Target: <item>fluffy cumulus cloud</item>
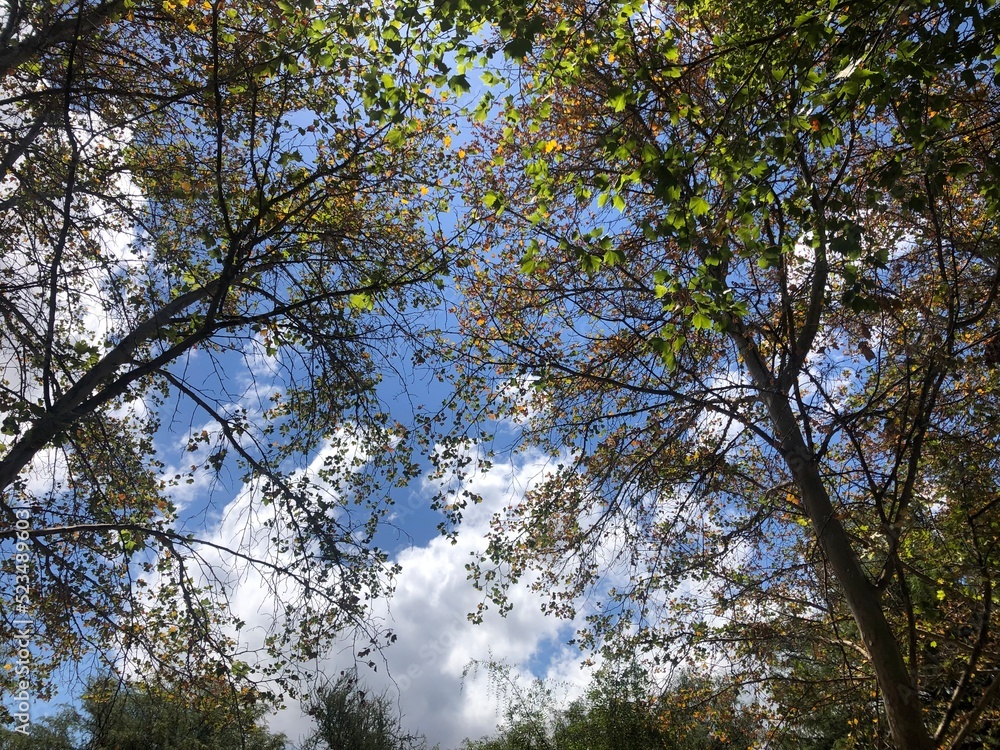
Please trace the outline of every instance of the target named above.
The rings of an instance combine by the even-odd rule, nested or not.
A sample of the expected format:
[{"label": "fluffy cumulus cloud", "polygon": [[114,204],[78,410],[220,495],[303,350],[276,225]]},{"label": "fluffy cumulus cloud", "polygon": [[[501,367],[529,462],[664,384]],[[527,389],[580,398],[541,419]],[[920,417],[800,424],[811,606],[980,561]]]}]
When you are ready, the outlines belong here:
[{"label": "fluffy cumulus cloud", "polygon": [[[542,615],[539,598],[525,582],[511,590],[512,611],[504,618],[491,609],[480,624],[470,623],[465,615],[476,610],[482,596],[467,579],[466,565],[472,556],[484,549],[489,518],[529,486],[546,468],[546,458],[531,455],[508,462],[499,462],[465,480],[465,487],[481,496],[484,502],[469,509],[456,543],[440,536],[396,551],[394,558],[402,567],[392,599],[381,603],[373,615],[385,621],[398,638],[395,643],[376,658],[374,670],[362,665],[359,673],[372,691],[387,691],[403,715],[406,728],[445,748],[457,747],[463,738],[493,733],[498,722],[496,695],[482,669],[465,676],[468,665],[476,660],[499,659],[512,666],[514,674],[528,681],[533,676],[557,679],[566,686],[569,695],[580,692],[589,675],[580,668],[582,658],[578,651],[563,645],[572,635],[575,625]],[[251,579],[245,579],[233,593],[232,605],[247,622],[246,632],[266,627],[273,611]],[[272,718],[272,728],[297,741],[309,725],[296,704]],[[353,643],[346,643],[317,665],[317,672],[332,679],[355,664]]]}]

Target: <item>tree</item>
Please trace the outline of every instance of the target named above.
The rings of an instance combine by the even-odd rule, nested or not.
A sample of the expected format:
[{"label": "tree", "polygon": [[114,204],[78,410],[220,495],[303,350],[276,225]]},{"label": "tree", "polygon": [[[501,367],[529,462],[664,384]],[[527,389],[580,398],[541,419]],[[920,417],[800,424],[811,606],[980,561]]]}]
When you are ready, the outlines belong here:
[{"label": "tree", "polygon": [[77,726],[86,739],[86,750],[139,750],[150,747],[166,750],[221,750],[230,748],[244,750],[283,750],[286,745],[284,736],[273,734],[260,724],[268,709],[267,703],[251,692],[234,692],[224,679],[205,677],[192,684],[171,685],[166,689],[154,684],[123,684],[115,678],[96,680],[89,687],[83,701],[83,715],[77,715]]},{"label": "tree", "polygon": [[43,718],[33,723],[22,731],[13,731],[6,728],[0,728],[0,747],[4,750],[78,750],[78,738],[74,736],[73,724],[76,717],[65,711],[55,716]]},{"label": "tree", "polygon": [[539,680],[526,690],[514,682],[506,665],[493,663],[488,665],[489,674],[504,704],[504,721],[496,737],[463,742],[462,748],[473,750],[703,750],[728,747],[749,747],[763,736],[754,707],[748,702],[741,704],[737,695],[720,687],[711,677],[680,672],[663,691],[657,689],[644,669],[637,664],[608,664],[596,673],[584,697],[561,706],[553,698],[554,689]]},{"label": "tree", "polygon": [[160,684],[126,683],[107,676],[90,681],[80,709],[67,707],[57,714],[33,725],[27,735],[5,731],[0,747],[11,750],[38,748],[45,750],[141,750],[147,748],[158,750],[285,750],[285,737],[271,733],[259,723],[267,711],[267,704],[248,693],[234,694],[226,683],[216,678],[201,677],[197,684],[173,685],[165,690]]},{"label": "tree", "polygon": [[998,169],[995,161],[998,108],[995,7],[978,3],[722,4],[707,0],[666,5],[566,2],[520,19],[524,42],[500,125],[483,124],[469,205],[480,205],[493,257],[462,274],[462,387],[469,413],[483,409],[520,422],[519,440],[552,451],[553,467],[517,506],[498,516],[489,554],[473,572],[495,602],[504,603],[504,584],[534,570],[555,614],[571,614],[575,596],[596,589],[604,606],[591,620],[584,642],[647,648],[667,659],[725,659],[744,683],[769,686],[779,727],[806,713],[806,696],[815,689],[847,711],[853,740],[864,746],[959,747],[994,722],[998,690],[993,581],[997,567],[996,331]]},{"label": "tree", "polygon": [[[105,669],[131,660],[171,662],[179,669],[205,665],[238,679],[278,674],[289,651],[311,657],[343,626],[364,624],[364,601],[387,590],[391,570],[372,540],[387,505],[387,488],[412,474],[405,429],[387,416],[376,394],[381,365],[446,262],[443,238],[424,220],[441,206],[436,184],[447,168],[436,87],[447,84],[436,27],[419,9],[399,7],[400,18],[379,2],[328,6],[274,2],[104,0],[60,3],[10,1],[0,34],[0,301],[2,358],[0,468],[2,565],[0,623],[6,663],[16,663],[15,633],[29,641],[31,689],[48,695],[57,665],[103,651]],[[241,622],[228,608],[227,595],[249,569],[282,595],[264,675],[236,655]],[[167,466],[158,444],[160,428],[186,432],[190,468]],[[203,523],[238,493],[230,536],[211,536]],[[197,480],[206,487],[185,519],[175,493]],[[4,670],[0,678],[4,688],[18,688],[18,670]]]},{"label": "tree", "polygon": [[374,695],[361,684],[355,671],[342,673],[336,682],[321,688],[314,694],[306,706],[306,713],[316,722],[316,729],[303,743],[303,750],[339,750],[343,748],[356,748],[360,750],[420,750],[427,746],[422,738],[406,732],[387,694]]},{"label": "tree", "polygon": [[489,687],[496,696],[498,708],[502,708],[503,723],[498,726],[498,736],[476,740],[467,739],[462,742],[462,750],[552,750],[554,746],[553,731],[560,718],[562,710],[556,698],[554,686],[536,677],[527,687],[523,686],[509,664],[491,659],[485,663],[473,662],[467,666],[463,676],[477,676],[481,669],[489,681]]}]

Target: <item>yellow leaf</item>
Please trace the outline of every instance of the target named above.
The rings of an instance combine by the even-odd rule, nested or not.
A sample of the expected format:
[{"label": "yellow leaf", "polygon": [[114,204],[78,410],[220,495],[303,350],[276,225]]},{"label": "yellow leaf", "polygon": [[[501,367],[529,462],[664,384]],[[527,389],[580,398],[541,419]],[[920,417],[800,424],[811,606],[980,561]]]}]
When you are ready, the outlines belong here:
[{"label": "yellow leaf", "polygon": [[545,143],[544,149],[545,153],[549,153],[554,150],[558,148],[559,145],[556,139],[551,139]]},{"label": "yellow leaf", "polygon": [[937,589],[937,599],[940,600],[944,600],[946,595],[944,591],[939,589],[938,591]]},{"label": "yellow leaf", "polygon": [[443,144],[446,148],[450,146],[451,140],[451,136],[450,136],[445,135],[443,139]]},{"label": "yellow leaf", "polygon": [[428,190],[427,186],[421,186],[420,191],[421,195],[427,195],[428,191]]},{"label": "yellow leaf", "polygon": [[187,27],[190,31],[195,32],[197,31],[197,25],[192,21],[193,22],[189,23]]},{"label": "yellow leaf", "polygon": [[458,154],[458,155],[460,159],[464,159],[466,153],[464,149],[459,149]]}]

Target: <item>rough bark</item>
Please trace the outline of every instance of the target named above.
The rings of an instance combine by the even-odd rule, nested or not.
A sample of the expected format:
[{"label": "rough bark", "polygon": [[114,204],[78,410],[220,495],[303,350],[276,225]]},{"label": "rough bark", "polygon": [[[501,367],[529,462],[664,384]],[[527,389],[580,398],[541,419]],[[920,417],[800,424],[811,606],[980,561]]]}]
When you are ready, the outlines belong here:
[{"label": "rough bark", "polygon": [[935,746],[924,723],[919,695],[894,634],[883,611],[880,594],[864,572],[844,527],[838,519],[815,459],[808,449],[786,393],[780,390],[752,343],[738,331],[732,331],[731,336],[736,341],[753,382],[759,390],[783,456],[801,496],[802,505],[808,516],[824,558],[837,581],[863,641],[880,689],[892,738],[898,750],[930,750]]}]

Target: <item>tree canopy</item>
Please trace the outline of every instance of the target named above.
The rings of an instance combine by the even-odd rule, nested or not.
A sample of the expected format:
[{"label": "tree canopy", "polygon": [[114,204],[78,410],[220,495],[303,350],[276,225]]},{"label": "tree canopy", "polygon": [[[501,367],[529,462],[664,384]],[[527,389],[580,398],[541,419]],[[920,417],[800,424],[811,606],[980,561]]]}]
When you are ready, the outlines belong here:
[{"label": "tree canopy", "polygon": [[674,676],[665,689],[658,689],[644,669],[634,661],[630,663],[608,663],[595,673],[584,696],[563,705],[555,698],[556,686],[538,680],[527,688],[519,684],[506,665],[494,662],[485,665],[502,705],[504,719],[496,736],[464,741],[462,750],[710,750],[728,747],[752,747],[765,735],[755,705],[718,684],[709,676],[683,672]]},{"label": "tree canopy", "polygon": [[[391,570],[372,540],[390,487],[412,474],[404,430],[383,408],[376,392],[383,360],[447,260],[436,216],[445,166],[439,88],[447,89],[434,21],[414,9],[402,20],[379,2],[341,5],[171,0],[49,3],[10,1],[0,34],[0,351],[2,358],[0,468],[4,603],[0,620],[5,660],[14,663],[13,635],[31,621],[32,688],[47,694],[52,668],[98,650],[106,655],[105,667],[128,658],[205,664],[244,678],[255,662],[234,657],[239,621],[226,605],[232,574],[249,566],[282,598],[267,665],[277,675],[289,649],[310,656],[343,627],[363,625],[364,599],[385,592]],[[191,519],[177,503],[178,492],[205,475],[223,490],[191,499]],[[210,522],[237,493],[235,533],[212,536]],[[186,441],[189,465],[167,466],[157,440]],[[17,677],[5,670],[0,685],[16,687]]]},{"label": "tree canopy", "polygon": [[204,675],[184,685],[133,681],[127,683],[106,675],[91,680],[82,698],[80,708],[64,707],[54,715],[32,724],[27,733],[4,730],[0,738],[0,746],[6,750],[286,750],[285,736],[272,734],[260,724],[268,710],[267,703],[254,700],[254,694],[234,692],[226,681]]},{"label": "tree canopy", "polygon": [[[530,576],[554,615],[573,615],[582,594],[593,607],[581,643],[711,673],[710,688],[762,705],[769,742],[838,742],[919,750],[995,741],[1000,700],[994,584],[1000,538],[998,171],[1000,10],[992,0],[741,3],[562,0],[543,6],[494,0],[341,4],[263,0],[7,0],[0,30],[0,602],[5,663],[30,657],[33,669],[0,671],[0,687],[49,693],[55,669],[97,653],[105,670],[153,663],[167,685],[199,673],[236,683],[275,677],[290,689],[289,662],[315,657],[345,627],[370,628],[365,601],[391,592],[392,563],[375,542],[394,488],[422,471],[411,450],[437,442],[438,469],[469,470],[468,435],[510,428],[521,445],[550,452],[553,467],[493,523],[488,553],[469,568],[490,601],[507,608],[506,586]],[[410,349],[454,376],[453,410],[412,429],[379,401],[387,361]],[[277,602],[262,652],[249,648],[228,597],[252,576]],[[453,330],[430,342],[417,309],[436,306],[447,274],[459,291]],[[484,66],[468,121],[456,121],[455,96],[472,95],[474,66]],[[161,442],[173,432],[191,461],[167,465]],[[456,525],[469,498],[443,498],[442,511]],[[463,215],[449,214],[448,189],[457,184]],[[393,636],[369,631],[374,648]]]},{"label": "tree canopy", "polygon": [[572,614],[579,594],[600,601],[583,642],[650,651],[665,661],[723,662],[736,683],[768,691],[778,729],[817,709],[837,710],[858,745],[918,748],[984,742],[997,710],[994,591],[998,535],[996,410],[997,258],[998,13],[995,4],[962,2],[721,4],[708,0],[667,4],[565,1],[527,15],[520,28],[534,31],[522,65],[509,68],[497,120],[479,124],[475,163],[468,164],[469,204],[479,206],[490,250],[460,274],[462,342],[455,352],[468,411],[518,420],[521,441],[551,451],[553,468],[515,505],[496,517],[490,550],[472,572],[491,599],[505,607],[505,585],[532,573],[555,614]]},{"label": "tree canopy", "polygon": [[315,723],[315,728],[302,743],[302,750],[339,750],[343,748],[355,748],[359,750],[424,750],[426,744],[423,739],[404,730],[397,710],[387,693],[374,693],[361,682],[356,671],[349,671],[341,674],[336,681],[317,689],[306,704],[305,712]]}]

